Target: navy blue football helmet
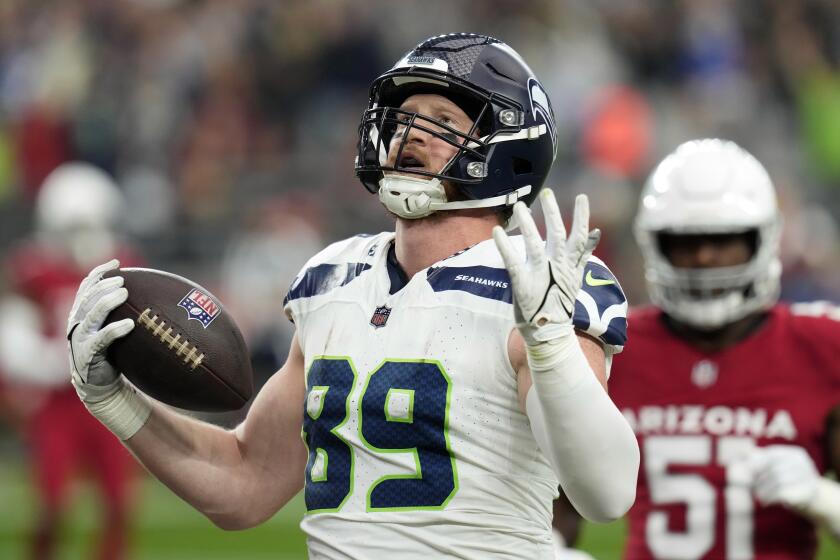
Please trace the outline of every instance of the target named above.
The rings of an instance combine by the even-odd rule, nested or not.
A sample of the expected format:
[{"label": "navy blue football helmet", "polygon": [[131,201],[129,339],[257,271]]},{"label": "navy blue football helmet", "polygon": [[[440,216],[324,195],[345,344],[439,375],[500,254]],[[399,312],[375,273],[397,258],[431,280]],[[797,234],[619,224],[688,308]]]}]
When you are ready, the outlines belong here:
[{"label": "navy blue football helmet", "polygon": [[[356,174],[370,193],[379,192],[383,202],[393,212],[407,218],[421,217],[443,209],[510,206],[519,199],[530,206],[542,187],[555,157],[557,136],[553,111],[547,94],[529,67],[513,49],[499,40],[483,35],[458,33],[439,36],[424,40],[372,83],[368,106],[360,124]],[[458,150],[451,160],[438,172],[402,165],[400,156],[409,136],[407,130],[410,126],[443,140]],[[409,96],[421,93],[441,94],[457,104],[476,123],[466,134],[424,115],[399,109]],[[465,201],[447,201],[440,181],[448,181],[459,189]],[[387,158],[392,142],[400,142],[395,162],[388,166]],[[389,183],[396,173],[398,180]]]}]

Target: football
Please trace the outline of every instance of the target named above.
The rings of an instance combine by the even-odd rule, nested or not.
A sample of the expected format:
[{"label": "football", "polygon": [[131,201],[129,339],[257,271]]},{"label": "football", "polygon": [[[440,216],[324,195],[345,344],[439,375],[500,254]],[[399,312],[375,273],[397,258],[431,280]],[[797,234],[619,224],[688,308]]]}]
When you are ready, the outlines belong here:
[{"label": "football", "polygon": [[217,298],[204,288],[185,278],[159,270],[139,268],[125,268],[107,272],[104,277],[122,275],[129,298],[107,316],[106,323],[132,318],[136,327],[126,336],[117,340],[108,348],[107,359],[140,390],[159,401],[184,409],[199,411],[226,411],[240,409],[250,398],[253,391],[253,377],[248,350],[238,327]]}]

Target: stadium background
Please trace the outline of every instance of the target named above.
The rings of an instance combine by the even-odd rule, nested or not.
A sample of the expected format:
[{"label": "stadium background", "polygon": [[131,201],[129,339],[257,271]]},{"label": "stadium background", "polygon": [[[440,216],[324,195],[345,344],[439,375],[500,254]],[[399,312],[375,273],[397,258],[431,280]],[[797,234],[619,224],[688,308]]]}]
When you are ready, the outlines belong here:
[{"label": "stadium background", "polygon": [[[123,233],[144,250],[150,265],[186,275],[219,294],[245,330],[262,380],[284,356],[290,332],[280,309],[284,290],[305,259],[326,243],[358,232],[378,232],[391,226],[376,197],[367,194],[352,174],[357,128],[370,81],[411,46],[428,35],[469,30],[494,35],[519,49],[551,94],[559,130],[559,155],[549,183],[567,208],[577,191],[591,195],[595,225],[605,230],[598,254],[614,268],[633,304],[646,301],[639,257],[630,232],[637,194],[652,164],[684,139],[706,136],[723,136],[741,143],[766,164],[779,190],[786,221],[783,248],[785,299],[837,299],[840,291],[840,256],[836,218],[840,207],[840,7],[836,1],[773,0],[543,0],[426,0],[419,2],[324,0],[289,1],[253,0],[5,0],[0,3],[0,251],[4,255],[18,241],[32,234],[32,205],[42,179],[57,165],[72,158],[94,162],[115,176],[128,200]],[[221,533],[150,479],[143,479],[133,550],[134,558],[301,558],[305,554],[297,522],[302,510],[300,501],[257,530],[234,534]],[[19,443],[9,426],[0,427],[0,558],[19,558],[32,505]],[[67,530],[66,558],[83,558],[93,527],[93,495],[80,486]],[[621,525],[585,528],[582,545],[603,560],[619,557]],[[239,420],[234,414],[210,418],[228,426]],[[829,545],[820,558],[840,558],[840,549]]]}]

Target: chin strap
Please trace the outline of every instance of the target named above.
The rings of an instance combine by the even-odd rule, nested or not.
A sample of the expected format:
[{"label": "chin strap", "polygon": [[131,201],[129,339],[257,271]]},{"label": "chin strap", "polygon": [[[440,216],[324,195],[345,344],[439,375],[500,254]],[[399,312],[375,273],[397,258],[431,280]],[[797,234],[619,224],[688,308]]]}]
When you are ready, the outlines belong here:
[{"label": "chin strap", "polygon": [[506,194],[484,199],[469,200],[440,203],[433,202],[431,206],[433,210],[447,210],[464,209],[481,208],[501,206],[511,206],[516,203],[519,199],[530,193],[532,189],[531,185],[526,185],[516,190]]},{"label": "chin strap", "polygon": [[400,217],[408,219],[415,219],[425,217],[439,210],[450,210],[484,208],[500,206],[511,206],[520,199],[530,193],[532,189],[531,185],[524,186],[509,193],[491,198],[448,202],[446,198],[445,190],[439,179],[423,179],[406,176],[384,176],[379,183],[380,187],[379,194],[380,200],[387,209]]}]

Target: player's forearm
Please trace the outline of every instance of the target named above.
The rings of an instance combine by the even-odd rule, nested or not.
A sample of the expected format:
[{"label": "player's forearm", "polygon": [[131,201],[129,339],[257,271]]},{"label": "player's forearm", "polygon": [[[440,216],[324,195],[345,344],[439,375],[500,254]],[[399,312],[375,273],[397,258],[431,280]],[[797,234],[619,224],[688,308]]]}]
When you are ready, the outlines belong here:
[{"label": "player's forearm", "polygon": [[536,440],[551,462],[565,492],[580,514],[591,521],[608,522],[623,516],[634,502],[639,463],[639,448],[634,433],[597,380],[582,351],[576,337],[572,333],[552,342],[553,347],[528,348],[528,359],[534,384],[527,398],[526,406]]},{"label": "player's forearm", "polygon": [[[84,385],[75,374],[73,381],[85,406],[128,447],[146,468],[174,492],[220,527],[232,530],[252,527],[267,519],[299,492],[303,482],[301,474],[307,458],[305,447],[300,439],[300,422],[280,420],[276,425],[269,424],[262,435],[251,439],[266,445],[245,444],[248,422],[243,423],[236,431],[228,431],[183,415],[140,393],[121,377],[108,386]],[[255,405],[251,411],[265,408]]]},{"label": "player's forearm", "polygon": [[220,526],[227,528],[237,528],[237,518],[243,515],[239,503],[247,494],[245,483],[245,468],[236,437],[233,433],[212,425],[180,414],[156,402],[152,402],[152,412],[144,426],[124,443],[149,471],[176,494]]},{"label": "player's forearm", "polygon": [[182,415],[156,401],[151,401],[152,411],[144,427],[124,443],[148,470],[175,493],[221,528],[228,530],[246,529],[258,525],[275,513],[299,492],[303,485],[302,473],[308,455],[298,433],[285,425],[278,425],[255,444],[245,444],[248,421],[231,431]]}]

